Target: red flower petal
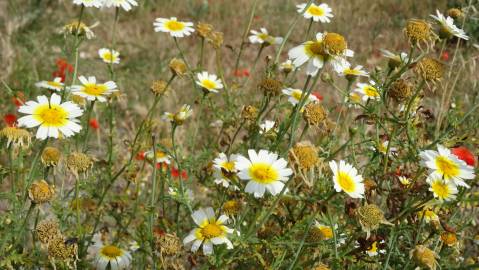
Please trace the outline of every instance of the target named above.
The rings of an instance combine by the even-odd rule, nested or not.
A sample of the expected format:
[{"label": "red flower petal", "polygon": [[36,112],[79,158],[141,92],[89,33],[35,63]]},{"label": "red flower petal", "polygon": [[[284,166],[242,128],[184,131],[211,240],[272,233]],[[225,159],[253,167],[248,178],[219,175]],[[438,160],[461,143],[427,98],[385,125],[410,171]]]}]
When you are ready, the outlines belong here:
[{"label": "red flower petal", "polygon": [[11,127],[16,125],[16,121],[17,119],[16,115],[12,114],[7,114],[4,116],[4,120],[7,125]]},{"label": "red flower petal", "polygon": [[91,118],[93,119],[90,119],[89,123],[90,127],[94,129],[98,129],[100,126],[98,122],[95,118]]},{"label": "red flower petal", "polygon": [[451,152],[455,155],[460,159],[466,162],[466,164],[470,165],[471,166],[475,166],[476,158],[472,152],[470,150],[463,146],[459,146],[461,147],[458,147],[451,149]]}]

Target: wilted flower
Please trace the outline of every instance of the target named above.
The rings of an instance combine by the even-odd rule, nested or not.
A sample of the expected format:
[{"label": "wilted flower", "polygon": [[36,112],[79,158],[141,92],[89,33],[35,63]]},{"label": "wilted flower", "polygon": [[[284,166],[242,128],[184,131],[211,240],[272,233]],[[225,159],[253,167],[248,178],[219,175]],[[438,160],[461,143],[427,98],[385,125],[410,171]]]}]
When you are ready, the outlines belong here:
[{"label": "wilted flower", "polygon": [[242,111],[241,114],[242,119],[246,121],[254,121],[256,118],[258,114],[258,109],[255,107],[251,105],[247,105],[249,106],[245,106]]},{"label": "wilted flower", "polygon": [[66,261],[64,262],[76,261],[78,258],[78,246],[76,241],[69,241],[61,235],[57,235],[54,239],[49,242],[48,247],[48,255],[50,259],[54,260]]},{"label": "wilted flower", "polygon": [[60,231],[58,222],[53,220],[43,220],[38,223],[36,229],[35,228],[36,235],[39,241],[44,245],[49,245],[47,244],[58,236],[61,235],[61,231]]},{"label": "wilted flower", "polygon": [[168,256],[172,256],[177,254],[181,251],[182,245],[181,240],[174,234],[164,233],[160,233],[156,238],[156,245],[160,253]]},{"label": "wilted flower", "polygon": [[61,157],[61,153],[57,148],[53,147],[45,147],[41,155],[41,161],[45,167],[55,167],[58,163]]},{"label": "wilted flower", "polygon": [[283,86],[282,82],[278,80],[271,78],[264,78],[258,85],[258,89],[263,92],[264,96],[276,96],[280,94]]},{"label": "wilted flower", "polygon": [[300,142],[295,145],[290,152],[290,162],[296,165],[301,169],[308,170],[312,169],[316,167],[320,161],[317,148],[309,142]]},{"label": "wilted flower", "polygon": [[447,231],[446,231],[442,233],[441,233],[440,237],[443,243],[448,246],[452,246],[456,244],[457,242],[457,237],[455,233]]},{"label": "wilted flower", "polygon": [[304,119],[308,125],[312,126],[316,126],[316,127],[323,123],[327,118],[327,114],[323,107],[323,106],[318,103],[310,103],[304,107],[303,116]]},{"label": "wilted flower", "polygon": [[88,39],[91,39],[95,37],[95,36],[92,30],[85,24],[82,22],[74,21],[64,26],[62,30],[62,33],[66,34],[70,34],[76,36],[80,36],[80,37],[84,36]]},{"label": "wilted flower", "polygon": [[404,30],[406,36],[411,44],[416,45],[420,45],[418,44],[423,43],[427,44],[433,39],[433,35],[430,24],[423,20],[419,20],[413,19],[407,22],[406,27]]},{"label": "wilted flower", "polygon": [[408,99],[412,96],[412,85],[406,80],[402,79],[398,79],[392,83],[388,91],[388,95],[396,101],[398,102],[402,102]]},{"label": "wilted flower", "polygon": [[438,264],[437,261],[438,256],[435,252],[428,248],[422,245],[417,245],[410,253],[410,255],[419,266],[422,267],[428,268],[430,270],[434,270],[436,269]]},{"label": "wilted flower", "polygon": [[439,80],[443,77],[444,73],[444,64],[435,59],[427,57],[425,57],[418,62],[416,68],[415,67],[415,72],[421,76],[424,80],[429,81],[434,81]]},{"label": "wilted flower", "polygon": [[176,75],[176,76],[180,76],[180,77],[185,75],[187,71],[187,67],[186,63],[182,60],[181,59],[173,58],[169,63],[169,67],[172,73]]},{"label": "wilted flower", "polygon": [[15,147],[27,147],[30,145],[31,141],[31,137],[30,133],[26,130],[21,128],[19,128],[12,126],[13,127],[9,127],[11,126],[3,128],[0,132],[0,137],[3,137],[7,139],[7,148],[11,145]]},{"label": "wilted flower", "polygon": [[213,27],[212,25],[207,23],[199,22],[196,26],[196,31],[199,36],[203,38],[207,38],[211,33],[213,31]]},{"label": "wilted flower", "polygon": [[242,206],[240,201],[236,200],[228,200],[223,204],[222,208],[225,214],[229,216],[234,216],[238,214],[241,210]]},{"label": "wilted flower", "polygon": [[93,165],[93,160],[87,155],[83,153],[79,152],[72,152],[67,158],[67,166],[76,176],[80,173],[86,173]]},{"label": "wilted flower", "polygon": [[367,204],[357,209],[357,216],[362,228],[367,234],[367,238],[369,238],[371,231],[378,229],[381,224],[390,225],[394,225],[385,219],[383,211],[375,204]]},{"label": "wilted flower", "polygon": [[212,44],[215,49],[219,49],[222,45],[224,40],[224,34],[221,32],[217,31],[213,31],[208,35],[207,40],[210,44]]},{"label": "wilted flower", "polygon": [[156,95],[161,95],[165,94],[168,89],[167,86],[168,85],[166,81],[160,80],[158,80],[153,82],[150,88],[151,92]]}]

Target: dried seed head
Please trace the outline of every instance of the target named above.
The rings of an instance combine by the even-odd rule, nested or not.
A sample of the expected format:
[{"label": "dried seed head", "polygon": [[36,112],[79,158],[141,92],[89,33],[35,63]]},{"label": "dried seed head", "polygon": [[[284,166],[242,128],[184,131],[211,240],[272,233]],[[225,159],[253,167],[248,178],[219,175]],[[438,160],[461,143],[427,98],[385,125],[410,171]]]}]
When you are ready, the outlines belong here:
[{"label": "dried seed head", "polygon": [[162,95],[166,93],[167,89],[167,82],[162,80],[158,80],[153,82],[150,88],[150,91],[154,94],[158,96],[158,95]]},{"label": "dried seed head", "polygon": [[49,167],[56,167],[61,157],[61,153],[57,148],[53,147],[45,147],[45,148],[42,153],[41,157],[41,161],[44,166]]},{"label": "dried seed head", "polygon": [[87,39],[91,39],[95,36],[91,29],[85,24],[83,22],[73,21],[63,27],[62,33],[67,34],[71,34],[71,35],[83,37],[84,35]]},{"label": "dried seed head", "polygon": [[269,78],[264,78],[258,85],[258,89],[263,92],[265,96],[276,96],[280,94],[283,87],[283,85],[281,81],[275,79]]},{"label": "dried seed head", "polygon": [[241,116],[243,120],[248,121],[254,121],[256,118],[258,114],[258,109],[255,107],[251,105],[248,105],[244,107],[241,113]]},{"label": "dried seed head", "polygon": [[385,219],[383,211],[375,204],[367,204],[357,209],[357,215],[360,225],[361,223],[362,228],[367,234],[368,239],[371,231],[378,229],[380,224],[393,225]]},{"label": "dried seed head", "polygon": [[295,145],[292,149],[289,155],[290,162],[297,165],[299,168],[307,170],[314,168],[319,162],[318,152],[316,147],[309,142],[300,142]]},{"label": "dried seed head", "polygon": [[333,56],[342,55],[346,51],[347,47],[347,43],[345,39],[342,35],[335,33],[326,33],[323,38],[322,45],[322,50],[328,54]]},{"label": "dried seed head", "polygon": [[26,130],[21,128],[13,127],[4,127],[0,132],[0,137],[5,137],[7,140],[7,148],[11,144],[15,147],[20,147],[25,148],[29,146],[31,142],[31,137],[30,133]]},{"label": "dried seed head", "polygon": [[67,158],[67,166],[73,173],[77,175],[80,173],[86,173],[93,165],[93,160],[88,155],[78,152],[72,152]]},{"label": "dried seed head", "polygon": [[58,222],[57,222],[53,220],[45,220],[38,223],[36,229],[36,234],[38,238],[41,243],[46,245],[55,238],[59,235],[61,235]]},{"label": "dried seed head", "polygon": [[81,106],[85,106],[86,104],[86,99],[83,97],[76,95],[71,95],[70,100],[71,98],[71,101]]},{"label": "dried seed head", "polygon": [[456,8],[451,8],[447,10],[447,15],[451,17],[455,20],[459,19],[460,18],[464,15],[462,11],[460,9]]},{"label": "dried seed head", "polygon": [[438,257],[436,253],[428,248],[422,245],[417,245],[415,249],[411,251],[411,256],[417,264],[421,267],[427,268],[431,270],[435,270],[437,266],[437,260],[436,262],[437,257]]},{"label": "dried seed head", "polygon": [[234,200],[227,200],[223,205],[223,211],[229,216],[233,216],[237,214],[238,214],[241,209],[241,205],[240,201]]},{"label": "dried seed head", "polygon": [[64,261],[75,260],[77,257],[78,250],[78,246],[76,242],[74,241],[70,241],[66,239],[61,235],[57,235],[48,245],[48,254],[50,258],[53,258],[57,260]]},{"label": "dried seed head", "polygon": [[181,241],[175,234],[171,234],[165,233],[164,234],[160,234],[157,238],[156,244],[157,248],[160,252],[161,253],[165,255],[170,256],[177,254],[181,251],[182,243],[181,245]]},{"label": "dried seed head", "polygon": [[208,35],[207,40],[215,49],[219,49],[222,45],[224,40],[224,34],[221,32],[217,31],[213,31]]},{"label": "dried seed head", "polygon": [[417,63],[417,65],[415,69],[416,73],[421,76],[424,80],[428,81],[432,81],[439,80],[443,77],[444,73],[444,64],[435,59],[427,57],[425,57]]},{"label": "dried seed head", "polygon": [[181,76],[185,75],[187,71],[187,67],[186,63],[182,60],[180,59],[174,58],[170,61],[169,66],[171,72],[177,76]]},{"label": "dried seed head", "polygon": [[213,26],[210,24],[205,23],[201,22],[199,22],[196,27],[196,31],[199,36],[203,38],[207,38],[213,30]]},{"label": "dried seed head", "polygon": [[422,42],[422,43],[426,43],[431,40],[433,35],[431,29],[431,25],[425,21],[423,20],[419,20],[413,19],[408,21],[406,27],[404,31],[406,35],[406,36],[411,44],[415,45]]},{"label": "dried seed head", "polygon": [[32,183],[28,191],[28,195],[30,200],[34,203],[36,204],[40,204],[50,202],[53,197],[55,193],[55,191],[54,186],[50,186],[45,180],[40,180]]},{"label": "dried seed head", "polygon": [[318,103],[311,103],[307,105],[306,105],[304,109],[303,116],[304,120],[306,121],[308,125],[313,126],[318,126],[324,122],[324,121],[327,117],[327,115],[323,107]]},{"label": "dried seed head", "polygon": [[313,267],[312,270],[330,270],[330,269],[327,265],[320,263],[319,264]]},{"label": "dried seed head", "polygon": [[441,233],[440,237],[443,242],[448,246],[452,246],[457,243],[457,237],[455,233],[451,232],[444,231],[446,232]]},{"label": "dried seed head", "polygon": [[395,100],[395,101],[400,102],[404,101],[410,98],[412,94],[412,85],[407,81],[403,79],[398,79],[400,80],[397,80],[393,83],[391,85],[388,92],[389,96]]}]

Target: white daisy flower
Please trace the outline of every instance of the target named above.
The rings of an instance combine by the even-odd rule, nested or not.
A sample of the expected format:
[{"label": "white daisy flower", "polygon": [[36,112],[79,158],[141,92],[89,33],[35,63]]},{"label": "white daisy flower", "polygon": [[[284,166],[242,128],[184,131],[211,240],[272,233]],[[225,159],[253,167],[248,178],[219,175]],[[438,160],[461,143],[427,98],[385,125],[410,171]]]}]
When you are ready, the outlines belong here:
[{"label": "white daisy flower", "polygon": [[439,222],[439,218],[438,216],[433,210],[429,209],[425,209],[417,213],[417,217],[420,221],[421,220],[423,219],[426,223],[430,223],[431,221],[435,222]]},{"label": "white daisy flower", "polygon": [[445,181],[439,177],[437,176],[439,175],[431,174],[426,180],[426,181],[430,186],[429,191],[433,192],[434,197],[438,199],[440,201],[451,201],[456,199],[456,195],[458,192],[458,190],[455,184],[451,181]]},{"label": "white daisy flower", "polygon": [[[332,239],[334,235],[333,230],[333,229],[331,226],[325,225],[315,220],[315,222],[314,227],[320,232],[321,240],[327,240]],[[338,226],[335,226],[335,230],[337,227]]]},{"label": "white daisy flower", "polygon": [[146,151],[144,155],[145,155],[145,158],[151,161],[155,161],[155,163],[163,163],[170,164],[170,156],[163,152],[163,151],[156,149],[156,153],[154,156],[153,150]]},{"label": "white daisy flower", "polygon": [[398,179],[399,181],[402,185],[407,187],[407,186],[411,185],[412,181],[407,177],[403,176],[399,176]]},{"label": "white daisy flower", "polygon": [[426,166],[429,170],[431,174],[434,174],[445,181],[452,181],[455,185],[460,186],[469,187],[464,180],[471,179],[475,179],[474,168],[468,165],[462,160],[458,159],[450,150],[446,148],[441,145],[437,145],[438,151],[430,150],[421,151],[420,155],[422,160],[422,165]]},{"label": "white daisy flower", "polygon": [[163,116],[163,120],[167,120],[173,123],[180,124],[181,124],[188,118],[192,115],[192,110],[190,106],[191,105],[183,104],[179,111],[175,113],[165,112]]},{"label": "white daisy flower", "polygon": [[259,126],[259,133],[261,134],[265,134],[274,129],[276,123],[274,122],[276,121],[266,120],[261,124]]},{"label": "white daisy flower", "polygon": [[357,77],[361,76],[368,77],[368,72],[363,69],[363,66],[359,65],[354,68],[351,68],[351,64],[346,60],[345,59],[341,59],[341,60],[335,62],[334,67],[335,71],[337,72],[339,76],[353,77]]},{"label": "white daisy flower", "polygon": [[[230,187],[231,183],[231,179],[236,175],[237,171],[235,165],[236,160],[237,156],[236,155],[232,155],[228,158],[225,153],[220,153],[217,158],[213,159],[214,176],[215,180],[214,179],[215,184],[220,185],[226,188]],[[233,185],[232,185],[235,190],[239,188]]]},{"label": "white daisy flower", "polygon": [[202,208],[192,213],[192,217],[194,221],[199,227],[194,229],[183,239],[183,244],[187,244],[193,242],[191,249],[192,252],[196,252],[202,244],[204,254],[209,255],[213,254],[213,245],[217,245],[226,244],[227,249],[232,249],[233,245],[229,239],[227,238],[228,234],[232,234],[234,230],[229,228],[224,225],[229,219],[226,215],[221,215],[217,220],[213,209],[211,207],[207,208]]},{"label": "white daisy flower", "polygon": [[[303,91],[300,89],[287,88],[282,90],[283,94],[287,95],[289,97],[288,100],[292,105],[297,105],[300,101],[303,94]],[[304,106],[312,102],[317,102],[319,101],[317,97],[313,95],[310,94],[307,99],[304,105]],[[308,93],[304,93],[305,96]]]},{"label": "white daisy flower", "polygon": [[108,7],[120,7],[124,9],[125,11],[129,11],[131,10],[133,6],[138,6],[138,4],[136,0],[104,0],[105,2],[105,6]]},{"label": "white daisy flower", "polygon": [[103,61],[104,62],[108,64],[119,64],[120,62],[120,55],[118,51],[106,48],[100,48],[98,52],[99,56]]},{"label": "white daisy flower", "polygon": [[131,254],[127,251],[114,245],[106,245],[98,241],[93,247],[94,250],[98,250],[93,263],[98,270],[106,270],[104,269],[118,270],[129,269],[132,259]]},{"label": "white daisy flower", "polygon": [[323,68],[324,64],[328,61],[332,62],[334,67],[335,62],[339,61],[345,57],[351,57],[355,54],[352,50],[346,49],[342,52],[337,55],[331,55],[327,54],[323,48],[322,44],[325,34],[321,33],[316,33],[316,40],[308,41],[302,44],[291,49],[288,53],[289,58],[293,60],[293,65],[298,67],[308,62],[306,73],[312,76],[316,75],[319,69]]},{"label": "white daisy flower", "polygon": [[154,28],[155,32],[163,32],[170,33],[171,36],[176,37],[182,38],[183,37],[188,36],[195,31],[193,27],[193,23],[189,22],[184,22],[178,21],[176,17],[171,17],[170,19],[162,18],[157,18],[154,23]]},{"label": "white daisy flower", "polygon": [[273,195],[279,194],[282,190],[288,178],[294,172],[289,168],[287,166],[287,161],[282,158],[278,158],[278,154],[270,152],[266,150],[260,150],[258,153],[254,150],[250,149],[248,152],[249,159],[241,155],[238,156],[236,162],[236,167],[239,172],[237,177],[248,182],[245,188],[245,193],[252,193],[256,198],[263,197],[266,189]]},{"label": "white daisy flower", "polygon": [[58,138],[60,131],[65,137],[69,137],[79,132],[82,128],[78,123],[77,117],[81,116],[83,112],[78,105],[72,102],[67,102],[61,103],[61,97],[53,93],[49,101],[46,96],[38,96],[36,101],[28,101],[17,110],[21,113],[29,114],[18,119],[19,126],[24,126],[28,128],[39,127],[36,134],[36,138],[43,140],[49,137]]},{"label": "white daisy flower", "polygon": [[331,22],[331,18],[333,17],[332,10],[327,4],[323,3],[319,5],[317,5],[313,3],[309,6],[307,10],[305,12],[304,10],[308,4],[304,3],[296,6],[297,8],[298,13],[303,13],[304,12],[303,16],[307,19],[311,19],[316,22],[328,23]]},{"label": "white daisy flower", "polygon": [[455,36],[461,39],[468,40],[469,40],[469,37],[468,37],[463,29],[461,29],[454,25],[454,19],[449,16],[445,17],[439,10],[436,10],[436,16],[434,15],[429,15],[433,18],[439,23],[441,27],[440,32],[441,33],[447,36]]},{"label": "white daisy flower", "polygon": [[274,37],[270,35],[269,34],[266,28],[261,28],[260,31],[252,30],[249,32],[252,34],[249,38],[250,42],[253,43],[262,44],[266,43],[268,45],[278,45],[282,43],[284,38],[280,37]]},{"label": "white daisy flower", "polygon": [[351,165],[347,163],[343,160],[340,160],[339,164],[335,161],[330,161],[329,165],[333,173],[333,177],[334,187],[337,192],[343,191],[353,198],[363,198],[364,196],[365,189],[362,176],[358,174],[358,171]]},{"label": "white daisy flower", "polygon": [[86,7],[94,7],[98,8],[102,7],[103,3],[103,0],[73,0],[73,4],[80,5],[84,5]]},{"label": "white daisy flower", "polygon": [[362,95],[362,99],[363,101],[374,100],[378,100],[380,99],[380,95],[378,90],[375,86],[375,82],[371,81],[368,83],[359,83],[358,82],[357,87],[354,91]]},{"label": "white daisy flower", "polygon": [[209,73],[205,71],[197,74],[197,79],[196,84],[200,86],[205,90],[208,92],[211,92],[218,93],[218,90],[223,88],[223,85],[220,79],[214,74],[207,74]]},{"label": "white daisy flower", "polygon": [[348,107],[352,107],[357,108],[361,106],[359,106],[362,102],[362,96],[358,93],[354,91],[351,91],[347,97],[345,97],[344,102],[349,103]]},{"label": "white daisy flower", "polygon": [[103,84],[97,83],[96,79],[93,75],[87,78],[84,76],[79,76],[79,80],[83,85],[73,85],[71,88],[72,94],[75,95],[80,96],[90,101],[98,100],[100,102],[104,102],[108,99],[105,98],[112,93],[118,91],[116,83],[112,81],[109,81]]},{"label": "white daisy flower", "polygon": [[62,78],[58,77],[57,77],[52,81],[42,81],[35,83],[35,85],[36,87],[48,89],[56,91],[62,91],[64,86],[64,85],[62,82]]},{"label": "white daisy flower", "polygon": [[[378,245],[378,241],[374,241],[371,245],[369,249],[366,250],[366,252],[370,257],[377,256],[379,253],[384,254],[386,253],[386,250],[382,249],[379,249]],[[384,242],[384,240],[381,240],[381,244],[385,243]]]}]

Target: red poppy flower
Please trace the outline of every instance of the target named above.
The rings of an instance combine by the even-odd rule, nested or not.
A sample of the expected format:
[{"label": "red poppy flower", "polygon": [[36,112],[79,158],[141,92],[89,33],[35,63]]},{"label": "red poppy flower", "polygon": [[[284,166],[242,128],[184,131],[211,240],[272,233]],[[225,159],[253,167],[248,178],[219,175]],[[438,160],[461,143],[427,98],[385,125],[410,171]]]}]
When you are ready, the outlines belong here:
[{"label": "red poppy flower", "polygon": [[250,76],[250,74],[249,70],[245,68],[244,70],[243,68],[243,76],[248,77]]},{"label": "red poppy flower", "polygon": [[472,152],[470,150],[463,146],[459,146],[461,147],[456,147],[451,149],[451,152],[455,155],[460,159],[464,161],[467,164],[471,166],[475,166],[476,158]]},{"label": "red poppy flower", "polygon": [[[180,172],[179,171],[176,167],[172,166],[171,169],[171,174],[174,178],[178,178],[180,176]],[[188,175],[187,177],[187,172],[184,170],[182,170],[181,174],[181,178],[183,179],[187,179]]]},{"label": "red poppy flower", "polygon": [[316,97],[318,100],[323,101],[323,96],[317,91],[315,92],[313,92],[312,95]]},{"label": "red poppy flower", "polygon": [[161,172],[166,172],[168,168],[168,164],[164,162],[158,162],[160,163],[156,163],[156,169],[163,171]]},{"label": "red poppy flower", "polygon": [[7,125],[11,127],[15,126],[17,118],[14,114],[7,114],[4,116],[4,120]]},{"label": "red poppy flower", "polygon": [[93,119],[90,119],[89,123],[90,127],[94,129],[98,129],[100,126],[98,122],[95,118],[91,118]]},{"label": "red poppy flower", "polygon": [[140,151],[140,152],[136,154],[135,159],[138,160],[144,160],[145,158],[145,153],[144,151]]}]

